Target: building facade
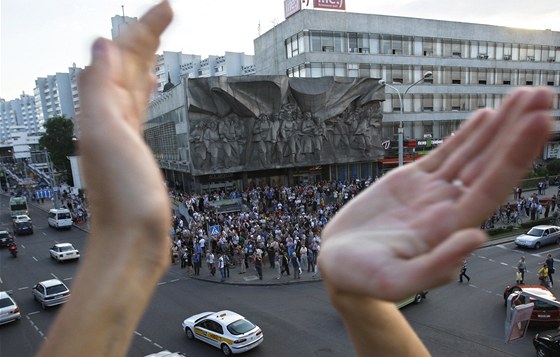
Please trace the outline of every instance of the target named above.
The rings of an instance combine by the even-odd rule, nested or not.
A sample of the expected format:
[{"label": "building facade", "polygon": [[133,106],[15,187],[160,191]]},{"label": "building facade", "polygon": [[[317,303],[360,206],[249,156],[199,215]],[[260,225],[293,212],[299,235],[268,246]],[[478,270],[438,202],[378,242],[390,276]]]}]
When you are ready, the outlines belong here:
[{"label": "building facade", "polygon": [[[390,16],[305,9],[294,14],[255,40],[255,62],[258,75],[286,74],[291,77],[316,77],[329,76],[382,78],[402,94],[402,104],[396,91],[386,88],[386,100],[383,106],[383,137],[390,142],[396,139],[399,125],[403,121],[405,140],[442,139],[454,132],[473,110],[484,107],[497,107],[515,86],[549,86],[560,95],[560,32],[545,30],[526,30],[486,25]],[[434,74],[404,95],[409,85],[420,79],[428,71]],[[560,102],[557,94],[552,115],[560,120]]]},{"label": "building facade", "polygon": [[19,98],[13,100],[7,101],[0,99],[0,142],[5,143],[9,141],[12,128],[16,127],[23,127],[29,135],[39,135],[44,130],[43,125],[43,121],[39,120],[39,116],[35,104],[35,98],[29,95],[21,94]]}]

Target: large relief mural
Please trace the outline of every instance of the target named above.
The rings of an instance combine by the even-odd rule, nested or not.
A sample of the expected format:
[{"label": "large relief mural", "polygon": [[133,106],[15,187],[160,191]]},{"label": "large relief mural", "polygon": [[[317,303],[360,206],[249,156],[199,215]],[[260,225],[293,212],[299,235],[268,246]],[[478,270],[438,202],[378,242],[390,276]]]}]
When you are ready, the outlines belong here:
[{"label": "large relief mural", "polygon": [[189,79],[187,85],[189,140],[192,168],[192,173],[196,175],[255,170],[286,167],[305,166],[357,161],[371,161],[381,158],[383,151],[380,138],[382,117],[380,103],[384,98],[384,89],[372,78],[325,77],[321,78],[289,78],[285,76],[247,76],[243,77],[220,77]]}]

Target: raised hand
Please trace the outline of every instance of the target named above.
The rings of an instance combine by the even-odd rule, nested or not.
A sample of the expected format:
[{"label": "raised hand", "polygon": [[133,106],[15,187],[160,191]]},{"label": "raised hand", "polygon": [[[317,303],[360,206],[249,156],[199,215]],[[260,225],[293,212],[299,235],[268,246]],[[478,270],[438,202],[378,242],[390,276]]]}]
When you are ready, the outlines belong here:
[{"label": "raised hand", "polygon": [[172,12],[168,2],[164,1],[150,10],[136,23],[129,25],[115,42],[99,39],[93,44],[91,65],[80,74],[79,85],[81,109],[80,118],[80,149],[89,203],[92,212],[91,229],[86,253],[77,276],[72,283],[70,300],[63,308],[50,331],[48,338],[40,351],[39,356],[125,356],[137,324],[158,282],[170,264],[170,204],[161,174],[149,149],[143,141],[141,130],[148,99],[154,87],[153,65],[160,35],[171,21]]},{"label": "raised hand", "polygon": [[331,291],[394,301],[407,297],[421,290],[443,284],[455,278],[464,257],[486,240],[486,235],[476,227],[504,200],[542,148],[548,137],[551,123],[546,111],[553,104],[550,90],[524,88],[514,92],[497,111],[487,109],[476,112],[457,133],[446,140],[443,145],[425,158],[391,172],[345,206],[326,227],[322,234],[323,239],[319,263],[325,282]]}]

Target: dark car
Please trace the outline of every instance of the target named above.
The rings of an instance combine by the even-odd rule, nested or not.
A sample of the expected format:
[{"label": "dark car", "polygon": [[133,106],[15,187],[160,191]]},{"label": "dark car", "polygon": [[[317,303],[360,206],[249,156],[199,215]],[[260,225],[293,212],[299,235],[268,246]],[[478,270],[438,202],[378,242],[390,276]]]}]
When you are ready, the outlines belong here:
[{"label": "dark car", "polygon": [[27,220],[15,220],[14,219],[13,224],[14,233],[18,235],[28,234],[32,234],[33,232],[33,226],[31,221]]},{"label": "dark car", "polygon": [[541,332],[535,335],[533,340],[533,344],[536,350],[537,357],[555,357],[560,356],[560,332],[558,329]]},{"label": "dark car", "polygon": [[11,234],[7,231],[5,230],[1,230],[0,233],[0,247],[4,246],[8,246],[12,241],[13,243],[13,238]]}]

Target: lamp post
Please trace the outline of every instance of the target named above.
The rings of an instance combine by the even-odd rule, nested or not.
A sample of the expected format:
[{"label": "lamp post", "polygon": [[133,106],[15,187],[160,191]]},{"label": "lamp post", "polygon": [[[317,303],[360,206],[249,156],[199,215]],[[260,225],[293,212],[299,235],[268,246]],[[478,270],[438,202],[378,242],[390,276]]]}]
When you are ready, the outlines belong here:
[{"label": "lamp post", "polygon": [[404,134],[403,121],[402,121],[404,114],[403,99],[403,95],[406,95],[411,88],[419,83],[432,76],[432,71],[428,71],[423,74],[422,78],[421,78],[407,87],[402,96],[401,93],[398,89],[391,85],[387,84],[384,79],[379,80],[379,84],[386,86],[390,88],[395,91],[398,95],[400,106],[401,118],[399,122],[398,133],[398,167],[403,166],[403,140]]}]

